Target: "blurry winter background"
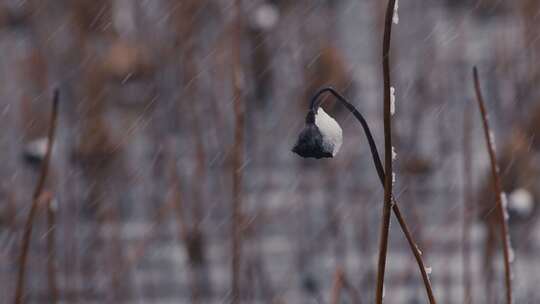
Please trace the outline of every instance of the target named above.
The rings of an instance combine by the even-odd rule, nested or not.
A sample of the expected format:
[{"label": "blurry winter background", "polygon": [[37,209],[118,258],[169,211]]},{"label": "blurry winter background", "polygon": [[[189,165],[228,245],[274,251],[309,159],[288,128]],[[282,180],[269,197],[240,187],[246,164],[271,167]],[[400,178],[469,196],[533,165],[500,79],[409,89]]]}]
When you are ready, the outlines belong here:
[{"label": "blurry winter background", "polygon": [[[61,95],[58,131],[46,190],[54,195],[52,230],[48,225],[46,207],[41,205],[36,215],[28,258],[25,299],[29,303],[51,303],[58,296],[62,303],[229,303],[231,291],[231,229],[234,193],[233,176],[241,177],[241,215],[234,218],[241,229],[240,286],[243,303],[328,303],[336,272],[345,282],[340,303],[373,303],[382,191],[370,158],[367,142],[353,116],[329,101],[324,106],[341,124],[345,132],[342,150],[333,160],[305,161],[289,152],[304,121],[309,96],[322,85],[332,85],[345,94],[366,117],[382,150],[382,92],[381,53],[384,0],[242,0],[241,23],[236,23],[233,0],[0,0],[0,303],[13,302],[22,235],[46,142],[52,87],[59,86]],[[500,303],[504,297],[503,270],[486,149],[472,86],[471,66],[478,65],[497,145],[504,188],[509,198],[516,303],[540,303],[540,228],[537,222],[540,196],[540,143],[535,135],[540,123],[540,0],[400,0],[398,25],[394,25],[391,55],[392,81],[396,94],[396,113],[393,117],[396,181],[395,193],[423,253],[439,303]],[[385,291],[385,303],[427,303],[417,266],[399,228],[393,218]],[[235,101],[245,104],[245,151],[235,144]],[[240,101],[234,98],[234,49],[241,53]],[[55,237],[53,248],[46,246],[52,232]]]}]

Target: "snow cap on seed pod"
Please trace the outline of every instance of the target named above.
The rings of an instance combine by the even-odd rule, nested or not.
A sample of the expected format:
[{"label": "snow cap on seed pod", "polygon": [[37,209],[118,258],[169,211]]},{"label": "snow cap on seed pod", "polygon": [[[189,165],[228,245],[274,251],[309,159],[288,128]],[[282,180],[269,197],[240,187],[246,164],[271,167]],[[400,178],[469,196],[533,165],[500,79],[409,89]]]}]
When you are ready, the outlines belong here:
[{"label": "snow cap on seed pod", "polygon": [[338,152],[342,143],[342,130],[338,123],[321,108],[319,107],[316,114],[313,110],[307,114],[305,126],[299,136],[296,144],[293,149],[293,152],[304,158],[330,158],[335,156]]},{"label": "snow cap on seed pod", "polygon": [[32,141],[25,145],[23,151],[23,155],[25,159],[28,163],[34,164],[38,164],[44,159],[46,152],[48,139],[45,137],[42,138],[39,138]]},{"label": "snow cap on seed pod", "polygon": [[256,8],[252,16],[250,24],[253,29],[264,31],[268,31],[274,28],[278,22],[280,17],[279,11],[275,4],[268,3],[264,3]]}]

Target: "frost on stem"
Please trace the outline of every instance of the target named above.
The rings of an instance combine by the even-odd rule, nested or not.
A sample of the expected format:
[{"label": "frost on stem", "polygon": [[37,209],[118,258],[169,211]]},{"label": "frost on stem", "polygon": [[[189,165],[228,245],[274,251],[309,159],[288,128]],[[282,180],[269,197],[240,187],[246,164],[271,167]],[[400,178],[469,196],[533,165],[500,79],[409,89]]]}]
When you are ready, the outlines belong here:
[{"label": "frost on stem", "polygon": [[509,242],[508,241],[509,255],[509,260],[512,264],[515,260],[515,253],[510,241],[510,238],[508,238]]},{"label": "frost on stem", "polygon": [[399,22],[399,16],[398,12],[399,4],[399,0],[396,0],[395,3],[394,10],[393,14],[392,21],[394,24],[398,24]]},{"label": "frost on stem", "polygon": [[[392,87],[390,87],[390,111],[391,115],[394,115],[395,113],[395,99],[396,101],[395,93],[395,89],[392,85]],[[397,5],[397,2],[396,3]]]},{"label": "frost on stem", "polygon": [[[506,239],[508,250],[508,258],[510,263],[513,263],[515,260],[515,252],[512,246],[511,239],[509,233],[507,233]],[[512,273],[510,273],[510,276],[512,276]]]},{"label": "frost on stem", "polygon": [[428,266],[430,267],[426,267],[425,269],[427,274],[431,274],[432,272],[432,267]]},{"label": "frost on stem", "polygon": [[509,218],[508,209],[508,201],[507,196],[505,192],[503,192],[501,193],[501,197],[502,209],[505,222],[506,220],[507,222]]},{"label": "frost on stem", "polygon": [[423,254],[422,250],[417,246],[419,245],[415,245],[416,249],[421,256]]},{"label": "frost on stem", "polygon": [[53,212],[56,212],[58,209],[58,200],[56,198],[52,198],[52,200],[50,204],[49,205],[49,210]]},{"label": "frost on stem", "polygon": [[[501,200],[503,216],[504,221],[508,224],[509,217],[508,208],[508,201],[507,196],[505,192],[501,192]],[[514,262],[515,258],[515,253],[511,244],[510,234],[509,236],[508,232],[506,238],[508,250],[509,260],[511,263]]]},{"label": "frost on stem", "polygon": [[492,131],[490,129],[489,134],[489,139],[491,143],[491,144],[495,150],[496,145],[495,141],[495,137]]},{"label": "frost on stem", "polygon": [[396,160],[397,158],[397,154],[395,150],[395,147],[392,146],[392,160]]}]

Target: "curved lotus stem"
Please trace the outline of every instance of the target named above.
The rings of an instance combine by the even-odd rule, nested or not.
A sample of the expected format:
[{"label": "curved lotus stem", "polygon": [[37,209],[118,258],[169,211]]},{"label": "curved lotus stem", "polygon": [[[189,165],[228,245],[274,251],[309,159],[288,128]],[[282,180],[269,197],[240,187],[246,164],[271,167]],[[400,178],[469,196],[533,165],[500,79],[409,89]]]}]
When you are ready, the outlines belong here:
[{"label": "curved lotus stem", "polygon": [[312,98],[310,106],[310,111],[316,112],[323,100],[318,98],[325,93],[330,93],[336,97],[355,117],[361,124],[367,138],[374,163],[379,179],[384,182],[385,177],[385,173],[382,164],[376,145],[369,127],[366,121],[360,112],[342,95],[336,90],[332,87],[325,87],[316,92]]},{"label": "curved lotus stem", "polygon": [[[309,118],[311,112],[315,114],[323,101],[324,100],[319,98],[325,93],[330,93],[338,99],[355,117],[361,124],[368,141],[374,164],[378,175],[383,187],[386,176],[383,167],[378,151],[370,129],[364,117],[345,97],[332,87],[325,87],[316,92],[313,96],[310,103],[310,111],[308,115]],[[397,201],[392,195],[393,204],[392,209],[408,242],[410,248],[417,262],[425,287],[427,295],[431,304],[436,303],[431,284],[421,254],[415,241],[404,219],[398,206]]]}]

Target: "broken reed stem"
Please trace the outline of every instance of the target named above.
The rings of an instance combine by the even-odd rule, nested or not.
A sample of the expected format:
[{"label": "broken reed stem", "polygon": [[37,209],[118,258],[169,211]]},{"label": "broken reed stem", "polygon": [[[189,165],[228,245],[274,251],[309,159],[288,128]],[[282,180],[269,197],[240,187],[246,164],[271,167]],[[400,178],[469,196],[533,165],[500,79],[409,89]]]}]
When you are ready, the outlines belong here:
[{"label": "broken reed stem", "polygon": [[470,249],[471,221],[470,213],[474,214],[472,200],[472,193],[471,189],[472,185],[471,158],[471,113],[466,106],[464,113],[463,142],[463,180],[464,184],[463,189],[463,209],[462,246],[462,270],[464,294],[463,303],[465,304],[469,304],[473,302],[471,287],[472,283],[471,274],[471,253]]},{"label": "broken reed stem", "polygon": [[[183,200],[180,177],[177,172],[176,165],[172,161],[171,170],[171,186],[172,192],[171,196],[165,204],[170,205],[175,209],[174,215],[179,231],[179,242],[183,243],[188,259],[188,274],[191,286],[191,302],[195,304],[200,303],[202,294],[201,294],[203,286],[200,286],[196,276],[197,268],[197,263],[202,260],[202,256],[198,260],[193,256],[192,247],[192,243],[197,237],[201,237],[200,231],[200,227],[201,218],[194,214],[193,217],[194,222],[191,228],[186,224],[184,210],[185,206]],[[197,205],[203,201],[196,201]]]},{"label": "broken reed stem", "polygon": [[473,72],[474,86],[482,120],[485,138],[490,161],[497,207],[500,224],[501,239],[503,243],[503,252],[505,276],[506,298],[507,304],[512,304],[512,290],[510,256],[510,243],[506,218],[506,213],[505,206],[503,206],[503,196],[498,166],[493,142],[491,136],[491,132],[483,98],[480,87],[478,72],[476,67],[473,67]]},{"label": "broken reed stem", "polygon": [[358,292],[355,288],[355,287],[351,285],[344,273],[342,277],[342,282],[344,289],[346,289],[347,290],[352,304],[361,304],[360,297]]},{"label": "broken reed stem", "polygon": [[20,253],[18,259],[18,271],[14,302],[14,303],[19,304],[23,303],[23,296],[25,281],[26,268],[28,252],[32,230],[33,223],[39,200],[45,184],[46,178],[48,174],[49,166],[57,122],[59,97],[59,90],[55,88],[53,96],[53,102],[49,128],[46,152],[45,156],[42,162],[38,182],[32,196],[32,202],[29,214],[25,223]]},{"label": "broken reed stem", "polygon": [[[361,125],[367,138],[374,165],[380,181],[383,186],[386,176],[379,154],[378,150],[367,122],[360,112],[341,94],[331,87],[326,87],[314,94],[310,104],[310,109],[316,111],[321,102],[319,96],[326,92],[328,92],[335,96],[355,117]],[[436,302],[431,285],[421,253],[416,242],[411,233],[399,208],[398,202],[394,196],[392,196],[393,201],[392,210],[394,213],[405,236],[411,250],[417,262],[423,281],[430,304],[435,304]]]},{"label": "broken reed stem", "polygon": [[359,295],[355,289],[349,282],[342,267],[337,265],[335,272],[334,271],[333,285],[331,293],[330,304],[337,304],[341,303],[341,295],[343,290],[349,291],[348,292],[351,303],[356,304],[360,304]]},{"label": "broken reed stem", "polygon": [[56,237],[55,227],[56,223],[55,210],[53,205],[54,199],[52,195],[48,195],[46,198],[45,205],[47,217],[47,251],[48,255],[47,260],[47,272],[49,293],[50,299],[50,303],[57,303],[59,298],[57,283],[56,272],[56,251],[55,247]]},{"label": "broken reed stem", "polygon": [[390,102],[391,104],[390,87],[390,66],[389,59],[391,35],[392,19],[396,0],[389,0],[388,3],[385,18],[382,55],[384,88],[384,107],[383,111],[384,121],[384,141],[385,163],[385,172],[387,173],[384,180],[384,203],[381,224],[377,276],[376,299],[376,304],[382,304],[383,300],[384,279],[388,246],[390,219],[392,204],[392,151]]},{"label": "broken reed stem", "polygon": [[232,34],[232,61],[234,105],[235,126],[234,135],[234,141],[232,165],[232,216],[231,233],[232,237],[231,252],[232,257],[231,268],[231,303],[236,304],[240,302],[240,280],[242,228],[242,169],[244,158],[244,140],[245,118],[245,112],[243,96],[243,77],[241,67],[241,58],[240,49],[242,29],[242,23],[241,19],[242,13],[240,0],[235,0],[235,11],[236,15],[233,23]]}]

